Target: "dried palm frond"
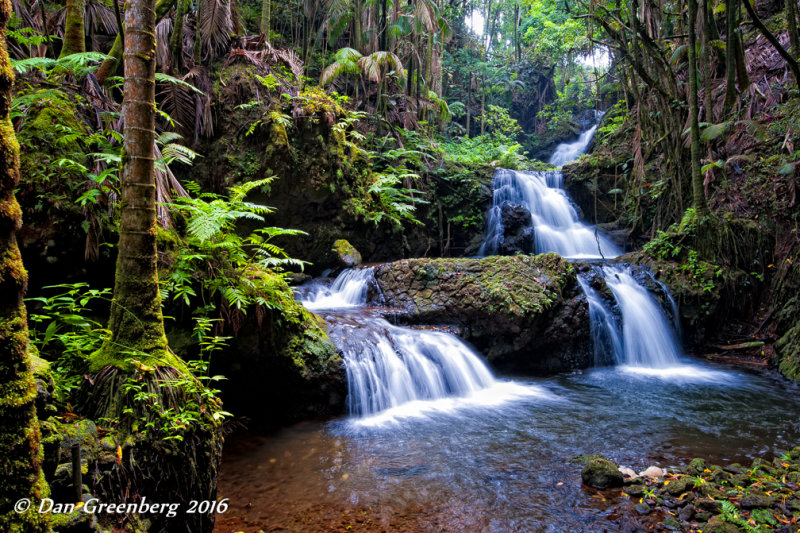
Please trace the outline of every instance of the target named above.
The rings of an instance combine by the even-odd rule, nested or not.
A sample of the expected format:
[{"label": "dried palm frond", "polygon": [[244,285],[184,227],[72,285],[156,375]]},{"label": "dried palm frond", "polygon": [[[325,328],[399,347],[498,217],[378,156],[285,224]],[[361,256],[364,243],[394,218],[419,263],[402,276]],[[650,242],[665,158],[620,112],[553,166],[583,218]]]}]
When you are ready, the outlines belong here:
[{"label": "dried palm frond", "polygon": [[194,103],[195,107],[194,120],[194,145],[198,145],[200,137],[207,138],[211,138],[214,133],[214,125],[212,109],[212,84],[210,76],[206,68],[202,66],[195,66],[184,76],[183,80],[191,84],[202,92],[202,94],[194,93]]},{"label": "dried palm frond", "polygon": [[182,85],[175,83],[163,83],[157,85],[157,99],[160,103],[160,108],[170,116],[176,124],[179,130],[185,135],[190,135],[194,127],[195,117],[195,103],[194,92],[190,89]]},{"label": "dried palm frond", "polygon": [[173,21],[172,17],[166,16],[156,23],[156,60],[157,66],[160,70],[169,71],[173,63],[170,50],[169,43],[173,28]]},{"label": "dried palm frond", "polygon": [[[174,175],[169,166],[162,164],[157,164],[155,168],[156,200],[158,221],[165,228],[172,226],[172,220],[169,210],[166,205],[172,202],[173,195],[180,197],[188,197],[189,195]],[[154,147],[154,156],[157,162],[164,158],[160,147],[156,144]]]},{"label": "dried palm frond", "polygon": [[427,32],[432,33],[437,31],[439,27],[438,25],[436,9],[429,0],[417,0],[414,11],[415,24],[420,28],[424,28]]},{"label": "dried palm frond", "polygon": [[217,57],[223,54],[229,46],[231,35],[234,31],[230,0],[204,0],[202,8],[199,15],[199,33],[203,44],[210,57]]},{"label": "dried palm frond", "polygon": [[387,74],[393,71],[397,74],[399,78],[405,79],[405,73],[400,58],[393,53],[384,51],[378,51],[359,59],[358,63],[369,80],[378,83]]}]

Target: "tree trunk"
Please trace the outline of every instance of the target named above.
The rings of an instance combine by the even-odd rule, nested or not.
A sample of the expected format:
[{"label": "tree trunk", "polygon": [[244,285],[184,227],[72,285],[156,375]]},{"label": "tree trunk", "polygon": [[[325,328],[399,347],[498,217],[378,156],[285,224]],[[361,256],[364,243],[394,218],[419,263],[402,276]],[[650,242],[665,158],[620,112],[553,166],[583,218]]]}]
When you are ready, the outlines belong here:
[{"label": "tree trunk", "polygon": [[738,0],[727,0],[726,9],[726,91],[724,109],[724,115],[728,114],[736,101],[738,95],[735,82],[736,76],[736,48],[738,21]]},{"label": "tree trunk", "polygon": [[471,120],[470,107],[471,103],[472,83],[473,75],[471,72],[470,74],[468,83],[467,94],[466,117],[465,138],[468,139],[470,138],[470,124]]},{"label": "tree trunk", "polygon": [[704,114],[706,122],[713,123],[714,121],[712,90],[711,50],[710,39],[710,27],[713,21],[711,19],[711,10],[707,0],[702,0],[702,10],[703,18],[701,26],[702,30],[701,41],[701,61],[703,69],[704,102],[705,114]]},{"label": "tree trunk", "polygon": [[[124,35],[117,34],[111,49],[108,54],[109,58],[105,59],[96,73],[97,80],[102,84],[110,77],[115,75],[120,64],[123,56],[124,45],[123,40]],[[156,21],[161,20],[169,11],[176,0],[158,0],[155,7],[156,15]],[[198,15],[200,10],[200,4],[203,0],[198,0]]]},{"label": "tree trunk", "polygon": [[194,67],[200,66],[202,62],[202,38],[200,32],[199,23],[201,12],[204,7],[203,0],[197,0],[196,14],[195,18],[196,22],[195,33],[193,47],[193,61]]},{"label": "tree trunk", "polygon": [[[27,273],[24,268],[15,235],[21,224],[21,210],[14,195],[20,176],[19,148],[9,116],[11,93],[14,78],[6,46],[6,26],[12,14],[11,0],[0,0],[0,109],[0,386],[4,394],[0,406],[0,470],[3,476],[0,492],[0,530],[36,533],[49,531],[48,516],[37,512],[40,500],[50,494],[41,470],[40,433],[35,405],[37,389],[32,370],[26,311],[23,300],[27,284]],[[31,505],[25,512],[17,513],[11,506],[22,498],[28,498]]]},{"label": "tree trunk", "polygon": [[267,40],[269,40],[269,35],[271,24],[271,0],[262,0],[262,5],[260,27],[261,34],[266,36]]},{"label": "tree trunk", "polygon": [[707,207],[700,164],[700,154],[701,150],[699,128],[698,77],[696,45],[697,45],[697,37],[696,33],[698,4],[696,0],[689,0],[688,11],[688,32],[689,36],[688,51],[689,84],[688,88],[689,94],[691,168],[693,195],[693,204],[698,213],[707,211]]},{"label": "tree trunk", "polygon": [[156,240],[157,229],[156,218],[154,165],[155,121],[155,33],[156,13],[154,0],[134,0],[129,2],[125,14],[125,49],[124,64],[125,76],[123,89],[124,155],[121,188],[121,219],[114,292],[109,328],[112,337],[91,358],[94,371],[106,366],[127,368],[131,359],[144,359],[144,363],[151,366],[166,364],[180,368],[184,367],[168,350],[163,321],[157,271]]},{"label": "tree trunk", "polygon": [[381,0],[380,5],[381,9],[380,20],[379,32],[380,36],[380,46],[381,50],[386,51],[387,49],[387,13],[388,7],[387,0]]},{"label": "tree trunk", "polygon": [[485,99],[486,93],[485,80],[485,76],[481,76],[481,81],[481,136],[485,134]]},{"label": "tree trunk", "polygon": [[427,41],[425,59],[425,72],[424,77],[425,85],[428,90],[433,90],[433,86],[431,74],[432,74],[433,48],[434,40],[434,36],[433,32],[429,32],[427,36]]},{"label": "tree trunk", "polygon": [[355,10],[353,21],[353,48],[357,50],[359,53],[364,54],[363,43],[362,16],[363,18],[363,0],[354,0]]},{"label": "tree trunk", "polygon": [[177,73],[183,68],[183,46],[184,34],[183,30],[185,14],[188,0],[177,0],[177,6],[173,30],[170,41],[170,46],[172,57],[172,61],[171,70]]},{"label": "tree trunk", "polygon": [[66,16],[63,42],[59,58],[72,54],[85,52],[85,24],[84,20],[85,0],[67,0],[66,5]]},{"label": "tree trunk", "polygon": [[786,13],[787,23],[790,39],[790,43],[792,55],[795,59],[800,58],[800,36],[798,35],[797,12],[797,5],[795,0],[786,0]]}]

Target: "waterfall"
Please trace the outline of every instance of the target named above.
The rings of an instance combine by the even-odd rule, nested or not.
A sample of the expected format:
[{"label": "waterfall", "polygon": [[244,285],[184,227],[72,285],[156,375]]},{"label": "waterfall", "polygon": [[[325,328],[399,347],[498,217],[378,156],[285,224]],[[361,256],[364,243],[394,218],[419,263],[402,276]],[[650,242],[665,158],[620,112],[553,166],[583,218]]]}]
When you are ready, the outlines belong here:
[{"label": "waterfall", "polygon": [[[487,216],[487,234],[478,252],[479,256],[495,255],[499,253],[505,237],[502,212],[504,204],[521,205],[530,210],[534,235],[536,253],[555,252],[567,258],[614,258],[622,252],[604,235],[594,227],[580,221],[578,214],[563,187],[563,175],[561,170],[532,172],[497,169],[493,178],[493,204]],[[596,124],[581,134],[577,141],[558,145],[550,160],[551,164],[559,167],[574,160],[584,153],[597,128]]]},{"label": "waterfall", "polygon": [[579,278],[579,282],[585,293],[589,304],[592,335],[595,343],[596,360],[602,364],[608,360],[608,355],[613,356],[613,360],[616,364],[634,368],[653,369],[675,368],[682,365],[682,352],[676,335],[658,303],[649,292],[634,279],[630,267],[624,267],[607,265],[596,271],[604,277],[617,305],[619,318],[615,314],[586,280]]},{"label": "waterfall", "polygon": [[502,207],[505,202],[524,206],[530,210],[535,237],[535,253],[556,252],[564,257],[575,258],[614,258],[622,252],[604,235],[600,233],[593,227],[581,222],[576,211],[562,187],[563,177],[561,171],[550,171],[528,172],[498,169],[493,177],[493,205],[487,216],[487,235],[478,253],[479,256],[496,255],[504,237],[504,230],[502,218]]},{"label": "waterfall", "polygon": [[394,326],[385,320],[369,314],[363,306],[367,305],[369,285],[375,283],[373,268],[344,270],[328,288],[315,283],[301,290],[300,302],[309,310],[336,311],[336,317],[329,316],[330,338],[343,353],[348,385],[348,408],[352,416],[368,416],[412,402],[443,399],[452,397],[465,398],[484,393],[491,397],[486,399],[497,401],[497,393],[526,394],[519,388],[496,381],[491,372],[476,353],[455,336],[445,332],[425,331]]},{"label": "waterfall", "polygon": [[617,318],[611,310],[604,302],[598,294],[583,277],[578,276],[578,281],[589,303],[590,328],[595,359],[595,365],[599,366],[619,363],[623,352],[622,333],[617,323]]},{"label": "waterfall", "polygon": [[367,416],[414,401],[439,399],[455,396],[465,397],[496,384],[490,371],[477,355],[455,336],[446,333],[415,330],[393,326],[383,319],[371,319],[361,323],[359,327],[347,326],[346,335],[332,337],[344,354],[348,385],[348,405],[351,416]]},{"label": "waterfall", "polygon": [[579,157],[584,154],[598,126],[596,124],[582,133],[576,142],[568,143],[563,143],[559,144],[548,162],[558,168],[562,167],[566,164],[575,160]]},{"label": "waterfall", "polygon": [[301,302],[307,309],[312,310],[328,309],[353,307],[366,305],[369,285],[374,282],[374,270],[370,268],[363,268],[359,269],[345,269],[334,281],[330,287],[315,285],[309,287]]}]

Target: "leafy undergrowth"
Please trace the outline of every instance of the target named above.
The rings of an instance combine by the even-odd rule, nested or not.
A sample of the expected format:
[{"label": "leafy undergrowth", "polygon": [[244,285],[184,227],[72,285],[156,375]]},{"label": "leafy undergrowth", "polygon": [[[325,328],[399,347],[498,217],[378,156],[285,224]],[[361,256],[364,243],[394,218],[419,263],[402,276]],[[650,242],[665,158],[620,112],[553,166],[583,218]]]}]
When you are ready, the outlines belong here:
[{"label": "leafy undergrowth", "polygon": [[800,528],[800,446],[770,462],[757,457],[748,468],[737,463],[723,466],[707,464],[703,459],[694,459],[684,468],[668,472],[662,477],[651,478],[639,477],[626,477],[622,494],[636,504],[634,509],[641,515],[651,515],[660,521],[658,529],[676,531],[715,533],[735,533],[740,532],[757,533],[770,531],[797,532]]}]

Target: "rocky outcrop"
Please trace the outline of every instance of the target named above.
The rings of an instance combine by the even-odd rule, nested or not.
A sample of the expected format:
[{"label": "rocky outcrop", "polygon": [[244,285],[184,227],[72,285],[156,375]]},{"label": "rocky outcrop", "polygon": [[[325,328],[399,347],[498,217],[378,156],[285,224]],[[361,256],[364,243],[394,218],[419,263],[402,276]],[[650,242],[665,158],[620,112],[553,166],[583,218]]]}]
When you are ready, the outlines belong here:
[{"label": "rocky outcrop", "polygon": [[473,344],[498,370],[515,373],[546,373],[587,367],[592,364],[587,303],[577,282],[577,270],[583,266],[572,264],[555,254],[543,254],[536,256],[524,256],[446,259],[413,259],[384,264],[376,268],[375,276],[386,304],[397,309],[395,319],[409,323],[452,326],[463,338]]}]

